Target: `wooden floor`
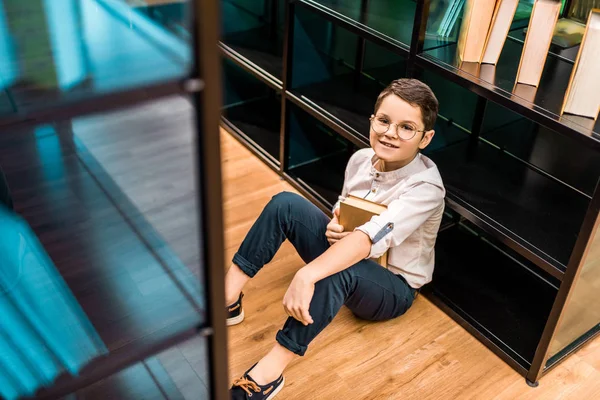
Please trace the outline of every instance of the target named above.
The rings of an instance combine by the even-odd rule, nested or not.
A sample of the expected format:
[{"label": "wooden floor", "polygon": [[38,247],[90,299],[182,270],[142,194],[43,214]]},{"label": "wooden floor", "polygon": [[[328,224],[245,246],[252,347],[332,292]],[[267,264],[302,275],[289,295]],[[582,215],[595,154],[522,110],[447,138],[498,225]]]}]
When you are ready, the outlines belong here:
[{"label": "wooden floor", "polygon": [[[421,295],[410,310],[403,316],[395,320],[379,323],[359,321],[345,307],[309,347],[305,356],[294,361],[286,371],[286,386],[276,398],[281,399],[484,399],[600,399],[600,339],[592,341],[541,379],[539,388],[530,388],[522,377]],[[290,244],[286,242],[273,261],[246,285],[244,303],[246,319],[242,324],[228,328],[229,340],[230,380],[238,377],[273,346],[276,333],[287,319],[280,302],[294,274],[303,264]],[[294,190],[227,133],[223,132],[222,136],[226,239],[226,259],[230,260],[261,210],[273,195],[283,190]]]}]

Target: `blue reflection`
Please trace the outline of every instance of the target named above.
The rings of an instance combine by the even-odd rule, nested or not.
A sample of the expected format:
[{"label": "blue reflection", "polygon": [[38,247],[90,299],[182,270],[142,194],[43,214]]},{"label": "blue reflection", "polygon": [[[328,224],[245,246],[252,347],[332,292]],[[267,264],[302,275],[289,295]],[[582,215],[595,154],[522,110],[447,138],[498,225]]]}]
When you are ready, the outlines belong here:
[{"label": "blue reflection", "polygon": [[38,388],[50,385],[64,371],[76,376],[84,365],[94,358],[106,353],[107,349],[26,222],[0,205],[0,253],[2,257],[0,268],[0,349],[0,396],[10,400],[25,396],[32,396]]},{"label": "blue reflection", "polygon": [[15,65],[13,44],[10,36],[9,35],[5,9],[2,1],[0,1],[0,90],[10,85],[14,82],[16,75],[16,69]]},{"label": "blue reflection", "polygon": [[[146,15],[141,8],[132,8],[121,0],[0,0],[0,88],[10,88],[18,110],[33,106],[43,107],[46,96],[52,101],[63,98],[73,100],[72,96],[118,90],[186,76],[190,65],[191,55],[189,43]],[[186,25],[181,21],[180,28]],[[185,9],[182,3],[181,10]]]},{"label": "blue reflection", "polygon": [[78,22],[79,18],[77,6],[80,0],[45,0],[44,4],[46,20],[49,27],[50,38],[56,69],[59,87],[64,90],[69,89],[80,83],[87,75],[83,52],[83,44],[81,40]]}]

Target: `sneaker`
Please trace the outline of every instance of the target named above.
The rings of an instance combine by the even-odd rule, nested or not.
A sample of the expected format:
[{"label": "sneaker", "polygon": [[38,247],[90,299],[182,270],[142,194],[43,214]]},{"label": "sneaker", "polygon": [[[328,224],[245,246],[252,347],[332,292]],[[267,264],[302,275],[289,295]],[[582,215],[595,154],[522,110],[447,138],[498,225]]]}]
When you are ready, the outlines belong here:
[{"label": "sneaker", "polygon": [[265,385],[258,385],[248,374],[256,364],[255,364],[240,378],[235,380],[230,391],[230,396],[231,400],[272,400],[282,389],[285,382],[283,375],[274,381]]},{"label": "sneaker", "polygon": [[226,308],[227,314],[227,318],[226,322],[227,326],[236,325],[240,323],[244,320],[244,311],[242,305],[243,291],[236,302]]}]

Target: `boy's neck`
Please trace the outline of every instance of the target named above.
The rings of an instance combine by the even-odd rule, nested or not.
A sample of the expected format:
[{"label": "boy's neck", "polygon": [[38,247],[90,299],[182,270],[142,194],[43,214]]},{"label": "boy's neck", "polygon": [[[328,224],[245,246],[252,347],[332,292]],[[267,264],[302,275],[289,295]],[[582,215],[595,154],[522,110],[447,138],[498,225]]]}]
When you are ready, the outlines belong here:
[{"label": "boy's neck", "polygon": [[378,161],[377,166],[381,173],[382,172],[389,172],[397,170],[404,167],[409,164],[417,157],[419,153],[416,153],[410,160],[406,161],[401,161],[389,163],[384,162],[384,160],[380,159]]}]

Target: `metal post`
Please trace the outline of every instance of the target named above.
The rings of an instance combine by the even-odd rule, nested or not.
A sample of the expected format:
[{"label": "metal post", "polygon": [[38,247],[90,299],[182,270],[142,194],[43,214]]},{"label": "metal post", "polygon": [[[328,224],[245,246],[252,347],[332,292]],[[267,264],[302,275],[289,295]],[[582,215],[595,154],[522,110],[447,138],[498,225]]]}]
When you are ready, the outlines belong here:
[{"label": "metal post", "polygon": [[429,13],[430,4],[430,0],[417,0],[416,9],[410,48],[409,52],[409,56],[407,64],[407,77],[413,77],[415,74],[417,57],[423,50],[426,31]]},{"label": "metal post", "polygon": [[186,90],[192,94],[195,105],[196,127],[197,132],[195,144],[197,167],[197,182],[199,218],[201,225],[200,237],[203,250],[202,264],[205,268],[205,281],[207,297],[207,308],[206,313],[208,325],[213,328],[213,334],[208,337],[210,387],[209,398],[219,400],[228,398],[228,379],[227,334],[225,321],[224,264],[224,242],[222,212],[222,194],[220,140],[219,130],[221,98],[221,58],[218,49],[220,26],[219,2],[214,0],[197,0],[193,3],[193,66],[190,78],[186,83]]}]

